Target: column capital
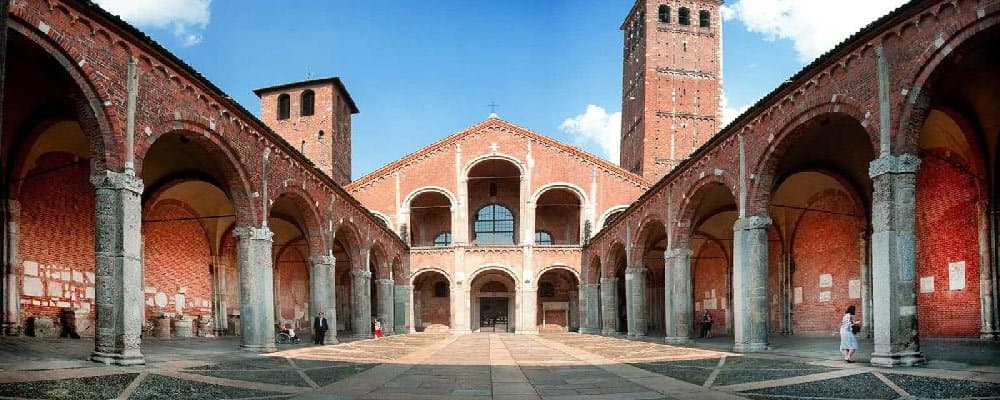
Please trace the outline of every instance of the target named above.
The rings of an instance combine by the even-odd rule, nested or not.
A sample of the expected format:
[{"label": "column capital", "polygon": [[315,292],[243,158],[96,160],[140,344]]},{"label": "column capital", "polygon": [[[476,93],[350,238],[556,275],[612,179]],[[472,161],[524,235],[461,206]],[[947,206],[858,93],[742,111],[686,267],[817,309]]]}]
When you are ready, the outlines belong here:
[{"label": "column capital", "polygon": [[142,179],[132,174],[111,171],[109,170],[103,170],[95,173],[90,176],[90,183],[97,189],[127,190],[139,194],[143,193],[144,187]]},{"label": "column capital", "polygon": [[382,278],[378,279],[375,279],[376,283],[381,284],[389,283],[394,284],[394,280],[389,278]]},{"label": "column capital", "polygon": [[627,267],[625,271],[626,274],[645,274],[648,270],[644,267],[646,266],[638,265],[640,266],[635,266]]},{"label": "column capital", "polygon": [[693,255],[693,251],[688,248],[676,248],[672,249],[668,249],[664,251],[664,256],[667,258],[673,258],[681,256],[685,256],[689,257]]},{"label": "column capital", "polygon": [[315,255],[311,257],[311,261],[314,266],[318,266],[323,265],[331,267],[335,266],[336,258],[331,255]]},{"label": "column capital", "polygon": [[14,214],[18,214],[19,213],[21,208],[20,201],[19,201],[15,199],[8,199],[7,202],[7,207],[10,213]]},{"label": "column capital", "polygon": [[734,225],[734,231],[744,230],[765,229],[772,224],[772,219],[767,216],[753,215],[755,216],[749,216],[737,219]]},{"label": "column capital", "polygon": [[360,270],[355,269],[351,271],[351,275],[354,277],[360,277],[364,278],[369,279],[371,278],[372,274],[370,271]]},{"label": "column capital", "polygon": [[885,174],[911,174],[916,173],[922,161],[915,155],[905,153],[900,155],[884,154],[869,163],[869,175],[872,179]]},{"label": "column capital", "polygon": [[268,227],[240,226],[233,230],[233,235],[240,239],[258,240],[273,241],[273,232]]},{"label": "column capital", "polygon": [[602,277],[601,279],[601,283],[604,284],[605,282],[610,283],[616,283],[618,279],[617,277]]}]

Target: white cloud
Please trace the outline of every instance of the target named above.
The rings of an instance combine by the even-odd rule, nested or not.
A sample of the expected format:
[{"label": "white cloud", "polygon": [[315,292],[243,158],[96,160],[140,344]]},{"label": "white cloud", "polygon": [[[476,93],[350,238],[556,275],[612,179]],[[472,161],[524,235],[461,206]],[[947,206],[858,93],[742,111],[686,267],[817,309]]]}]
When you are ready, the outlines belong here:
[{"label": "white cloud", "polygon": [[134,25],[143,28],[170,29],[173,34],[185,47],[199,43],[203,40],[201,33],[207,26],[210,20],[210,13],[209,8],[211,0],[94,0],[98,5]]},{"label": "white cloud", "polygon": [[735,18],[743,23],[749,31],[763,34],[767,40],[788,39],[792,41],[802,63],[808,63],[869,23],[888,13],[903,4],[905,0],[766,0],[740,0],[736,3],[723,8],[721,15],[727,20]]},{"label": "white cloud", "polygon": [[721,100],[722,109],[721,112],[721,122],[720,129],[725,127],[748,109],[753,103],[737,107],[730,107],[729,104],[728,99],[723,93]]},{"label": "white cloud", "polygon": [[605,158],[614,163],[619,164],[620,152],[621,112],[608,113],[604,108],[596,105],[588,105],[584,113],[565,119],[558,129],[573,135],[576,144],[596,144],[603,150]]}]

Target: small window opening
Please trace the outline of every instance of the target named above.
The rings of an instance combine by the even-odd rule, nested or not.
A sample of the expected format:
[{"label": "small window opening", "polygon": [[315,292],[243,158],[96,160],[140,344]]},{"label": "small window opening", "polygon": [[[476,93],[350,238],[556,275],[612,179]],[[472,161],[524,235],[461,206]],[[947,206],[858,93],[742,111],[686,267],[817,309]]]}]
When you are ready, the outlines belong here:
[{"label": "small window opening", "polygon": [[699,26],[702,27],[710,27],[711,23],[710,12],[705,10],[701,10],[700,12],[699,10]]},{"label": "small window opening", "polygon": [[278,96],[277,107],[277,120],[283,120],[290,118],[290,96],[287,94],[282,94]]},{"label": "small window opening", "polygon": [[666,23],[670,23],[670,14],[671,10],[669,6],[665,5],[659,5],[658,16],[659,22]]},{"label": "small window opening", "polygon": [[325,134],[323,130],[320,130],[318,133],[317,137],[320,141],[321,140],[324,138]]},{"label": "small window opening", "polygon": [[311,90],[306,90],[301,94],[300,115],[303,116],[310,116],[314,114],[315,93]]},{"label": "small window opening", "polygon": [[679,9],[678,19],[678,23],[681,25],[690,25],[690,11],[687,7],[683,7]]},{"label": "small window opening", "polygon": [[540,246],[548,245],[552,245],[554,244],[552,236],[549,232],[542,231],[538,231],[535,235],[535,241],[536,245],[542,245]]},{"label": "small window opening", "polygon": [[433,245],[436,247],[446,247],[451,245],[452,237],[451,232],[444,232],[439,234],[435,237]]}]

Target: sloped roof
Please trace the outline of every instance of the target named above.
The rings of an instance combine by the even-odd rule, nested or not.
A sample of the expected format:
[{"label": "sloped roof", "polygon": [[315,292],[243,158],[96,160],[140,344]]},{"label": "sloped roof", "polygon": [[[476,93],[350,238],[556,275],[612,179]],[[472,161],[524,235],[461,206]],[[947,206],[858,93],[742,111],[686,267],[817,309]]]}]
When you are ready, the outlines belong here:
[{"label": "sloped roof", "polygon": [[595,155],[573,146],[499,118],[489,118],[411,153],[385,165],[345,186],[348,192],[361,187],[373,180],[399,169],[427,154],[449,146],[467,137],[478,133],[492,126],[513,130],[535,141],[574,155],[583,159],[607,171],[620,176],[630,182],[647,189],[650,185],[647,180]]}]

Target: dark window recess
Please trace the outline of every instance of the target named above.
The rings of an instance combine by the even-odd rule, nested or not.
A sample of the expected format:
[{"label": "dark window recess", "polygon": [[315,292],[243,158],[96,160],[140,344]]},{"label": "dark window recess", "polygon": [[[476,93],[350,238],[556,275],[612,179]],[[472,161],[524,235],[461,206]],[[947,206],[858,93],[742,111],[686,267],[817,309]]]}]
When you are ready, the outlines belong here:
[{"label": "dark window recess", "polygon": [[539,286],[539,296],[543,298],[548,298],[555,297],[555,286],[550,282],[542,282]]},{"label": "dark window recess", "polygon": [[711,25],[711,17],[710,12],[705,10],[701,10],[700,12],[699,10],[699,26],[702,27],[710,27]]},{"label": "dark window recess", "polygon": [[314,114],[315,95],[312,90],[307,90],[302,93],[301,98],[300,116],[310,116]]},{"label": "dark window recess", "polygon": [[434,284],[434,297],[440,298],[448,297],[449,291],[448,282],[440,281]]},{"label": "dark window recess", "polygon": [[477,244],[482,245],[507,245],[514,244],[515,221],[512,212],[507,208],[499,204],[491,204],[483,207],[476,213],[476,218],[474,224],[475,239]]},{"label": "dark window recess", "polygon": [[690,25],[690,10],[685,7],[681,7],[683,8],[679,8],[678,19],[678,23],[681,25]]},{"label": "dark window recess", "polygon": [[277,119],[282,120],[289,119],[290,115],[290,96],[287,94],[282,94],[278,96],[277,107]]},{"label": "dark window recess", "polygon": [[658,11],[658,16],[659,22],[666,23],[670,23],[670,16],[671,10],[669,6],[665,5],[660,5]]},{"label": "dark window recess", "polygon": [[538,231],[535,235],[535,241],[536,245],[552,245],[554,242],[551,234],[547,232],[543,231]]}]

